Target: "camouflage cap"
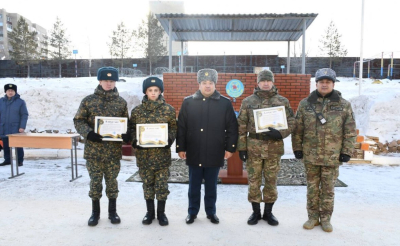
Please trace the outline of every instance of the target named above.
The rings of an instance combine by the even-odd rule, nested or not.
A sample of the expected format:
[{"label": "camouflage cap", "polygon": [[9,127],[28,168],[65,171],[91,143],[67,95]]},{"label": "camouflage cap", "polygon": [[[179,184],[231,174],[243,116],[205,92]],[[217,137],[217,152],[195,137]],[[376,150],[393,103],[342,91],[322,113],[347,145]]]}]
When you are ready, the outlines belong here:
[{"label": "camouflage cap", "polygon": [[119,80],[118,74],[118,70],[116,68],[112,67],[103,67],[98,69],[97,76],[98,81],[104,80],[108,80],[117,81]]},{"label": "camouflage cap", "polygon": [[201,83],[203,81],[211,81],[215,83],[216,85],[218,77],[218,72],[216,70],[212,69],[202,69],[198,71],[197,75],[197,79],[198,83]]},{"label": "camouflage cap", "polygon": [[259,72],[257,78],[257,83],[261,82],[262,81],[270,81],[274,82],[274,73],[273,75],[272,71],[268,70],[263,70]]},{"label": "camouflage cap", "polygon": [[322,68],[317,70],[315,76],[315,81],[318,82],[320,80],[324,79],[328,79],[334,82],[336,82],[336,75],[335,71],[329,68]]}]

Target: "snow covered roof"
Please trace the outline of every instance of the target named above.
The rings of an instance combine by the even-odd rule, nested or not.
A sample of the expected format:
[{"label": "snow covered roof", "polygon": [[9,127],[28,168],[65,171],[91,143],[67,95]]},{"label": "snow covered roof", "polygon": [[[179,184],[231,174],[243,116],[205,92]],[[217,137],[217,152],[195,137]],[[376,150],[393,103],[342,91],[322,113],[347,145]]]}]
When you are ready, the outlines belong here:
[{"label": "snow covered roof", "polygon": [[168,35],[169,33],[169,20],[171,20],[172,30],[172,40],[175,41],[296,41],[301,37],[303,29],[302,21],[305,20],[307,29],[310,26],[318,14],[300,14],[290,13],[288,14],[156,14],[156,17]]}]

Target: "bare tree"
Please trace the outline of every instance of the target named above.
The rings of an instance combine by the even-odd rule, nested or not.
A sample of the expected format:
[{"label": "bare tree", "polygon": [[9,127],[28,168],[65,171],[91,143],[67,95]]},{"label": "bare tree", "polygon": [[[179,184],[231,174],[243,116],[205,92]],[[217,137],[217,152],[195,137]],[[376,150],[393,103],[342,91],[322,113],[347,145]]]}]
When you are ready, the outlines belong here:
[{"label": "bare tree", "polygon": [[53,29],[51,30],[50,45],[53,48],[50,52],[51,57],[58,62],[59,66],[59,76],[61,79],[61,65],[64,61],[70,57],[71,53],[69,49],[70,40],[68,38],[66,34],[66,30],[63,26],[61,20],[57,17],[56,21],[53,26]]},{"label": "bare tree", "polygon": [[347,55],[347,51],[342,44],[340,40],[341,36],[342,37],[339,33],[333,21],[331,21],[325,33],[325,34],[322,35],[322,39],[320,39],[320,43],[321,45],[319,46],[320,50],[323,55],[327,55],[329,58],[329,63],[330,69],[332,66],[332,62],[340,60],[341,57],[345,57]]},{"label": "bare tree", "polygon": [[150,68],[150,76],[152,73],[152,64],[156,62],[161,59],[161,57],[166,55],[167,51],[164,40],[164,31],[159,22],[153,14],[150,12],[146,19],[142,20],[142,25],[138,28],[137,35],[139,45],[144,51],[144,56],[148,59]]},{"label": "bare tree", "polygon": [[121,70],[124,66],[123,59],[127,57],[131,48],[132,48],[132,38],[134,37],[134,33],[130,30],[128,28],[127,29],[122,21],[117,27],[117,31],[113,31],[113,34],[111,38],[111,43],[108,43],[110,55],[114,57],[120,58],[120,62]]}]

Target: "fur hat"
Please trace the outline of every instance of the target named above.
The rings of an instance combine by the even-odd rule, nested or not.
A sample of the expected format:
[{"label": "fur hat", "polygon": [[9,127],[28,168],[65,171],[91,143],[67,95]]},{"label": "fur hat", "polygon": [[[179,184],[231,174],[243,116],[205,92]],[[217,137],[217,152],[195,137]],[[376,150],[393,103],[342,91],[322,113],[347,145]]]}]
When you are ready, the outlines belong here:
[{"label": "fur hat", "polygon": [[203,81],[211,81],[215,83],[216,85],[218,77],[218,72],[216,70],[212,69],[202,69],[198,71],[197,75],[197,79],[198,83],[201,83]]},{"label": "fur hat", "polygon": [[7,84],[5,85],[4,86],[4,92],[5,92],[9,89],[11,89],[15,91],[16,94],[17,92],[17,85],[13,84]]},{"label": "fur hat", "polygon": [[259,72],[257,78],[257,83],[261,82],[262,81],[270,81],[274,82],[274,73],[273,75],[272,71],[268,70],[263,70]]},{"label": "fur hat", "polygon": [[317,69],[315,76],[315,82],[318,82],[319,80],[326,79],[333,80],[331,81],[336,82],[336,75],[335,71],[329,68],[323,68],[318,70]]},{"label": "fur hat", "polygon": [[98,81],[105,80],[110,80],[117,81],[119,80],[118,71],[118,70],[113,67],[103,67],[99,69],[98,68],[97,77]]},{"label": "fur hat", "polygon": [[143,93],[146,94],[147,88],[154,86],[158,86],[162,94],[164,90],[163,81],[157,77],[147,77],[143,82]]}]

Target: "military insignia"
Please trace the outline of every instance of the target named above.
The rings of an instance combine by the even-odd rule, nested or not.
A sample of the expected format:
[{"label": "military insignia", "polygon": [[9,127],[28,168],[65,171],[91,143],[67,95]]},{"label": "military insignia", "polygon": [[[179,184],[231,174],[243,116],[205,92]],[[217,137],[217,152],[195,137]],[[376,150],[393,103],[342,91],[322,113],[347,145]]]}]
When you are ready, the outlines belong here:
[{"label": "military insignia", "polygon": [[12,87],[11,83],[9,86],[10,87]]},{"label": "military insignia", "polygon": [[334,111],[343,111],[343,107],[335,106],[331,106],[330,109]]},{"label": "military insignia", "polygon": [[113,75],[111,73],[107,73],[107,76],[110,77]]},{"label": "military insignia", "polygon": [[208,76],[210,74],[207,72],[205,72],[205,76]]},{"label": "military insignia", "polygon": [[152,84],[153,83],[157,82],[155,80],[151,80]]},{"label": "military insignia", "polygon": [[328,71],[326,70],[325,69],[324,74],[327,75]]}]

